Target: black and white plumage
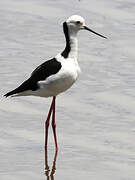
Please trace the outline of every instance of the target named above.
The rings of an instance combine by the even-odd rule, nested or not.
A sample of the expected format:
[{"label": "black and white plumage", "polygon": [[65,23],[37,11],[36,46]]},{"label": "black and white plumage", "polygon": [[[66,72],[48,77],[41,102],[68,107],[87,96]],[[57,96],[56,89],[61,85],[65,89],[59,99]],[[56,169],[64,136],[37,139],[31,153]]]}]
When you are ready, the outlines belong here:
[{"label": "black and white plumage", "polygon": [[74,16],[69,17],[66,22],[63,23],[63,30],[65,35],[66,41],[66,46],[63,52],[52,59],[45,62],[36,68],[32,73],[29,79],[22,83],[20,86],[4,95],[4,96],[8,97],[9,96],[27,96],[31,95],[45,97],[55,96],[71,87],[72,85],[76,80],[80,71],[80,69],[77,60],[77,53],[78,47],[77,36],[77,32],[80,30],[85,29],[90,31],[105,38],[107,38],[91,30],[85,26],[85,22],[83,18],[82,17],[77,15],[72,15]]},{"label": "black and white plumage", "polygon": [[52,59],[47,61],[42,64],[35,69],[32,73],[29,79],[24,82],[18,87],[12,91],[6,94],[5,96],[7,97],[8,96],[12,96],[10,95],[16,94],[16,96],[30,95],[27,93],[39,91],[40,87],[40,85],[38,84],[40,81],[44,81],[50,76],[54,74],[58,73],[58,72],[61,68],[61,63],[56,60],[56,58],[54,58]]},{"label": "black and white plumage", "polygon": [[[9,96],[31,96],[29,95],[44,97],[49,97],[53,96],[53,100],[50,109],[46,123],[46,141],[45,143],[47,148],[47,142],[48,130],[47,128],[51,113],[53,113],[53,124],[55,124],[55,97],[59,94],[65,91],[71,87],[77,79],[80,71],[80,67],[79,67],[77,59],[78,47],[77,33],[81,30],[87,30],[100,36],[104,38],[106,38],[105,36],[101,35],[90,29],[85,25],[85,21],[82,17],[77,15],[74,15],[70,17],[63,23],[63,30],[65,35],[66,41],[66,46],[63,52],[58,54],[52,59],[45,62],[36,68],[32,73],[29,79],[22,83],[20,86],[4,95],[4,96],[8,97]],[[55,128],[54,126],[54,135],[56,147],[57,150],[57,144]]]}]

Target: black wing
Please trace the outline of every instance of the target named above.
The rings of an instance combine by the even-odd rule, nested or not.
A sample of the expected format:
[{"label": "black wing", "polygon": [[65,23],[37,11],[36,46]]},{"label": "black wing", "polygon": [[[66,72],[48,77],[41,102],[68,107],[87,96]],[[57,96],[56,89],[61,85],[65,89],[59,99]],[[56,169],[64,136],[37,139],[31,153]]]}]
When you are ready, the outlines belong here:
[{"label": "black wing", "polygon": [[52,59],[47,61],[42,64],[35,69],[32,73],[30,78],[24,82],[18,87],[12,91],[11,91],[4,95],[5,96],[7,97],[12,95],[15,94],[23,92],[27,90],[31,90],[33,91],[38,89],[38,85],[37,82],[40,81],[44,80],[48,77],[52,75],[57,73],[61,68],[61,63],[59,62],[54,58]]},{"label": "black wing", "polygon": [[54,58],[50,60],[45,62],[36,68],[32,73],[30,78],[34,81],[37,81],[35,82],[39,81],[44,80],[51,75],[56,74],[61,68],[61,63],[59,62]]}]

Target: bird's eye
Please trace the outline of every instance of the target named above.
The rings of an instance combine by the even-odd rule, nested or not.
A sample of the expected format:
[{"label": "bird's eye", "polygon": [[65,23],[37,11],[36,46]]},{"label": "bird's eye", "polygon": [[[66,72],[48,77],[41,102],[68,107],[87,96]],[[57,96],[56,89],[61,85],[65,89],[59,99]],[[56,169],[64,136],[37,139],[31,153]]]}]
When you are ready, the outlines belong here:
[{"label": "bird's eye", "polygon": [[76,21],[76,24],[81,24],[81,22],[80,21]]}]

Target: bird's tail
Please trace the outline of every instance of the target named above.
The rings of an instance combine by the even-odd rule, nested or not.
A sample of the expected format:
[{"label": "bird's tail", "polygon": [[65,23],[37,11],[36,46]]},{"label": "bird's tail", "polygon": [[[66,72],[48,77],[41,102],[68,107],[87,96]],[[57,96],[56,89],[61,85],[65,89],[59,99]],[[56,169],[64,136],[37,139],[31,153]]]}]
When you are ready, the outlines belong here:
[{"label": "bird's tail", "polygon": [[31,80],[29,79],[27,80],[20,85],[20,86],[13,90],[9,92],[4,95],[5,97],[12,96],[18,96],[22,94],[26,94],[23,92],[27,92],[26,91],[31,89],[30,85],[29,84]]},{"label": "bird's tail", "polygon": [[18,93],[18,89],[17,91],[18,88],[15,89],[9,92],[4,95],[6,97],[11,96]]}]

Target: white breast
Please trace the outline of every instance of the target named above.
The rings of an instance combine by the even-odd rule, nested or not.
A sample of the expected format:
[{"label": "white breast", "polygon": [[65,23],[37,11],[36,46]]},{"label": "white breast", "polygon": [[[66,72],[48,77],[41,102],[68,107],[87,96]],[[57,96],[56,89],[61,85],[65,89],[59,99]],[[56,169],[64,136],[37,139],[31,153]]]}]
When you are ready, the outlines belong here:
[{"label": "white breast", "polygon": [[42,81],[38,82],[38,84],[40,87],[41,88],[37,91],[41,91],[37,94],[43,97],[55,96],[65,91],[70,88],[77,79],[78,75],[79,75],[80,69],[77,62],[77,65],[73,60],[68,58],[66,59],[62,58],[61,60],[59,57],[59,61],[60,61],[62,66],[59,72],[53,75],[48,77],[45,81]]}]

